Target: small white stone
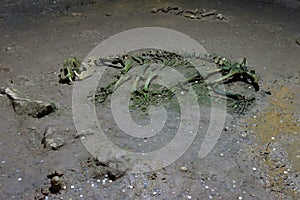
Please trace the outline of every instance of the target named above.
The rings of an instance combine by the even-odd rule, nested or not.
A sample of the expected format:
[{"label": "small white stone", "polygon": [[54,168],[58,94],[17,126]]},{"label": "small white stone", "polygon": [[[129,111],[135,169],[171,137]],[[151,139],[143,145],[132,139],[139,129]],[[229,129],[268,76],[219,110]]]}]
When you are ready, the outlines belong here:
[{"label": "small white stone", "polygon": [[180,169],[181,171],[186,172],[188,171],[188,168],[185,166],[181,166]]},{"label": "small white stone", "polygon": [[71,185],[70,188],[73,189],[76,187],[73,185]]},{"label": "small white stone", "polygon": [[258,117],[254,115],[253,118],[256,119]]},{"label": "small white stone", "polygon": [[243,199],[240,195],[238,198],[238,200],[242,200]]},{"label": "small white stone", "polygon": [[282,173],[286,174],[289,172],[285,171]]},{"label": "small white stone", "polygon": [[257,168],[255,167],[251,168],[254,170],[252,171],[257,171]]},{"label": "small white stone", "polygon": [[205,186],[206,189],[210,188],[208,187],[210,186]]},{"label": "small white stone", "polygon": [[273,136],[270,138],[273,140],[275,140],[275,137]]},{"label": "small white stone", "polygon": [[22,178],[18,178],[18,181],[22,181]]},{"label": "small white stone", "polygon": [[2,160],[1,163],[4,164],[5,164],[6,161]]},{"label": "small white stone", "polygon": [[78,196],[81,198],[83,198],[83,195],[81,194]]},{"label": "small white stone", "polygon": [[131,185],[129,185],[128,188],[132,189],[134,187]]},{"label": "small white stone", "polygon": [[191,196],[187,196],[188,199],[192,199],[192,197]]},{"label": "small white stone", "polygon": [[223,157],[225,155],[222,153],[220,153],[220,156]]}]

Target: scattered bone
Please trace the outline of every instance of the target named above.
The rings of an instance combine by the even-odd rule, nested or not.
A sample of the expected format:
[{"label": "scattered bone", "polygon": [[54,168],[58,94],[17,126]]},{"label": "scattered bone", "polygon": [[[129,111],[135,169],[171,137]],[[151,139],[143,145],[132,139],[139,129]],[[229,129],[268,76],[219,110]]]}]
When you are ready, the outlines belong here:
[{"label": "scattered bone", "polygon": [[[185,10],[177,6],[163,6],[165,7],[157,8],[153,8],[151,9],[151,13],[156,13],[160,12],[167,13],[171,13],[171,10],[172,11],[176,11],[175,13],[173,12],[172,13],[176,15],[180,15],[187,18],[194,19],[201,19],[206,18],[211,16],[212,17],[217,20],[228,20],[221,14],[216,12],[218,11],[214,10],[208,10],[204,9],[200,10],[199,9],[189,10]],[[210,19],[212,18],[208,18]]]}]

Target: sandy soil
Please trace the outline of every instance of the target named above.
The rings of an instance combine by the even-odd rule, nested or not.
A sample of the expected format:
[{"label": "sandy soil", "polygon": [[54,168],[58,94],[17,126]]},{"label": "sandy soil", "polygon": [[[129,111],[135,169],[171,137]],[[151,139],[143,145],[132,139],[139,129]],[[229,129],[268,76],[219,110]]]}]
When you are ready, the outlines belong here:
[{"label": "sandy soil", "polygon": [[[169,1],[69,1],[46,2],[0,1],[0,86],[16,88],[30,95],[45,98],[56,103],[58,110],[48,116],[38,119],[15,113],[10,101],[5,95],[0,95],[0,133],[1,137],[0,170],[0,199],[229,199],[300,199],[300,144],[299,87],[300,45],[295,42],[300,39],[300,12],[297,1],[287,6],[269,1]],[[122,174],[112,173],[104,166],[96,162],[85,148],[77,135],[72,116],[72,85],[58,83],[58,75],[64,60],[72,55],[82,59],[99,43],[110,36],[129,29],[147,26],[165,27],[179,31],[197,40],[208,52],[222,55],[235,60],[245,57],[259,76],[261,91],[270,91],[271,95],[260,92],[256,94],[257,102],[242,116],[228,114],[223,132],[212,152],[205,159],[199,159],[197,152],[202,140],[198,135],[188,151],[173,164],[158,171],[142,174]],[[216,20],[194,20],[165,13],[150,14],[151,8],[164,6],[167,4],[180,6],[187,9],[203,8],[216,10],[228,18],[228,22]],[[50,126],[54,136],[62,138],[66,143],[56,151],[41,144],[44,133]],[[49,191],[50,179],[46,177],[56,170],[61,170],[64,187],[58,194],[53,194]],[[209,116],[203,115],[199,121],[207,128]],[[186,166],[188,171],[180,170],[181,166]]]}]

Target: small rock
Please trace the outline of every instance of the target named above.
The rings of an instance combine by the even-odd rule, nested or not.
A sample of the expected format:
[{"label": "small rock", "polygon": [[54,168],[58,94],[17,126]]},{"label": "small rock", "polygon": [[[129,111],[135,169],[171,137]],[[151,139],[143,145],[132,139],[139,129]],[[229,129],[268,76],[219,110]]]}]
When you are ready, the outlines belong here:
[{"label": "small rock", "polygon": [[188,170],[189,169],[185,166],[181,166],[183,167],[180,167],[180,170],[184,172],[187,172]]},{"label": "small rock", "polygon": [[45,188],[42,188],[41,191],[42,194],[46,196],[50,195],[49,194],[49,190]]},{"label": "small rock", "polygon": [[52,150],[57,150],[61,147],[66,144],[65,140],[60,137],[57,132],[51,126],[47,126],[45,129],[43,137],[41,143],[42,144],[44,145],[44,148],[49,147],[47,146],[51,147]]},{"label": "small rock", "polygon": [[151,13],[156,13],[161,9],[156,8],[152,8],[151,11]]},{"label": "small rock", "polygon": [[53,150],[57,150],[65,144],[65,141],[61,138],[56,138],[52,139],[46,139],[46,144],[48,144],[52,149]]},{"label": "small rock", "polygon": [[300,37],[296,39],[296,43],[299,45],[300,45]]},{"label": "small rock", "polygon": [[51,185],[50,189],[49,189],[51,193],[58,193],[62,188],[62,181],[61,177],[57,176],[54,176],[51,180]]},{"label": "small rock", "polygon": [[47,101],[34,100],[28,97],[17,90],[9,88],[6,88],[4,92],[11,99],[12,103],[13,106],[16,113],[21,115],[23,114],[27,114],[35,118],[41,118],[55,111],[56,107],[54,103],[46,102]]},{"label": "small rock", "polygon": [[216,18],[220,20],[224,19],[223,15],[222,14],[218,14],[217,13]]},{"label": "small rock", "polygon": [[70,15],[72,15],[72,17],[82,17],[84,15],[82,13],[78,13],[74,12]]}]

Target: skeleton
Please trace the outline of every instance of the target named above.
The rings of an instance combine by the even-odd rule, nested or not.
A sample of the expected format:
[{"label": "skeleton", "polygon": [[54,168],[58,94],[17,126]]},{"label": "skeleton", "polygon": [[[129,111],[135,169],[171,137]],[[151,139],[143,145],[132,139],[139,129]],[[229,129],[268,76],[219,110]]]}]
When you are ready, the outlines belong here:
[{"label": "skeleton", "polygon": [[[144,99],[149,99],[149,87],[153,79],[155,79],[158,73],[146,73],[150,65],[154,63],[160,64],[163,66],[172,66],[170,67],[183,66],[189,67],[192,65],[181,56],[175,53],[158,50],[151,50],[145,52],[136,54],[119,56],[119,57],[107,59],[94,59],[90,61],[96,66],[106,66],[120,69],[119,74],[117,79],[105,87],[102,87],[98,96],[101,102],[105,101],[106,97],[111,94],[121,85],[128,80],[132,78],[128,73],[134,66],[139,65],[145,66],[140,76],[136,77],[132,87],[131,93],[135,93],[144,97]],[[232,63],[228,60],[220,57],[206,56],[209,61],[213,62],[217,65],[217,69],[210,71],[208,71],[206,76],[203,78],[197,70],[183,82],[179,83],[181,90],[185,84],[195,84],[199,82],[199,80],[203,80],[208,87],[216,93],[236,102],[235,107],[240,108],[240,112],[243,112],[249,103],[253,102],[254,98],[246,98],[245,96],[220,89],[219,84],[231,82],[240,81],[250,84],[254,87],[255,91],[259,91],[258,79],[254,70],[249,70],[249,68],[246,64],[246,58],[244,58],[242,62]],[[82,76],[75,67],[72,74],[68,69],[61,72],[68,72],[63,74],[70,82],[74,81],[74,76],[80,80],[89,76]],[[223,75],[215,79],[212,79],[214,75],[219,74]],[[139,86],[141,81],[145,81],[142,87]],[[74,63],[73,60],[68,60],[72,63]],[[68,62],[65,61],[64,66]],[[95,72],[92,69],[91,73]],[[174,88],[172,88],[173,92]]]}]

